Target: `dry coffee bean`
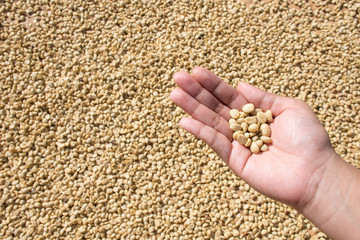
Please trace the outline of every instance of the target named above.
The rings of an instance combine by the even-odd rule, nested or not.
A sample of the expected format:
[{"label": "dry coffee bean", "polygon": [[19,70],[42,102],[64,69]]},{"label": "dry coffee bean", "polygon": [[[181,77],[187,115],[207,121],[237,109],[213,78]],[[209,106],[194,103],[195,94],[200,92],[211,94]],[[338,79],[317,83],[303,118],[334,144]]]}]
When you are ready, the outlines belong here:
[{"label": "dry coffee bean", "polygon": [[256,124],[257,122],[257,118],[255,117],[246,117],[245,120],[245,122],[249,124],[249,125],[252,124]]},{"label": "dry coffee bean", "polygon": [[[245,122],[245,118],[239,118],[235,121],[239,124],[243,124],[241,123]],[[233,120],[234,120],[234,119],[233,118]]]},{"label": "dry coffee bean", "polygon": [[243,132],[241,131],[235,131],[233,134],[233,139],[237,139],[237,138],[239,134],[243,134]]},{"label": "dry coffee bean", "polygon": [[235,120],[239,118],[240,114],[239,110],[235,109],[231,109],[230,112],[230,114],[231,118],[235,119]]},{"label": "dry coffee bean", "polygon": [[249,137],[245,145],[245,147],[249,147],[252,143],[251,139]]},{"label": "dry coffee bean", "polygon": [[269,137],[265,136],[261,136],[260,139],[265,143],[272,143],[272,139]]},{"label": "dry coffee bean", "polygon": [[265,144],[263,144],[260,149],[263,153],[264,152],[268,150],[268,146]]},{"label": "dry coffee bean", "polygon": [[253,153],[258,153],[260,149],[259,148],[259,147],[256,142],[252,142],[250,147],[250,151]]},{"label": "dry coffee bean", "polygon": [[242,129],[243,128],[239,125],[240,124],[234,123],[230,125],[230,129],[234,131],[238,131]]},{"label": "dry coffee bean", "polygon": [[252,133],[257,133],[258,129],[259,131],[259,126],[256,124],[252,124],[248,127],[248,131]]},{"label": "dry coffee bean", "polygon": [[257,136],[256,135],[256,133],[253,133],[249,132],[249,137]]},{"label": "dry coffee bean", "polygon": [[253,104],[249,103],[247,104],[245,104],[242,109],[242,111],[246,113],[250,113],[254,111],[254,109],[255,109]]},{"label": "dry coffee bean", "polygon": [[232,118],[229,120],[229,125],[233,124],[237,124],[238,123],[237,120],[236,120]]},{"label": "dry coffee bean", "polygon": [[252,116],[257,116],[258,111],[259,112],[262,112],[262,109],[258,108],[257,108],[249,114]]},{"label": "dry coffee bean", "polygon": [[268,110],[265,112],[267,120],[269,123],[273,122],[272,111],[270,110]]},{"label": "dry coffee bean", "polygon": [[257,115],[257,119],[259,122],[260,123],[266,123],[267,119],[267,117],[266,113],[260,112],[258,112]]},{"label": "dry coffee bean", "polygon": [[271,133],[271,130],[268,124],[264,123],[265,124],[261,124],[260,129],[262,135],[265,136],[270,137]]},{"label": "dry coffee bean", "polygon": [[241,111],[239,117],[240,118],[244,118],[248,115],[247,114]]},{"label": "dry coffee bean", "polygon": [[245,136],[243,134],[239,134],[237,137],[237,140],[240,144],[245,145],[249,139]]},{"label": "dry coffee bean", "polygon": [[246,132],[248,129],[248,124],[245,122],[244,121],[241,125],[241,128],[243,132]]},{"label": "dry coffee bean", "polygon": [[259,148],[263,145],[263,141],[261,140],[257,140],[256,143],[259,147]]}]

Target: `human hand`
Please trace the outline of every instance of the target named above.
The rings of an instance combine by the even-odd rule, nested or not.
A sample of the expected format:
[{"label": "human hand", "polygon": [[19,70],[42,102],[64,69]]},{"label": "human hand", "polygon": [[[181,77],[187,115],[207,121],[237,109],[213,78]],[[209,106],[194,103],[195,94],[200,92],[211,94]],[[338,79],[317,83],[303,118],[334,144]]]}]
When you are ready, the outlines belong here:
[{"label": "human hand", "polygon": [[[267,196],[290,205],[298,209],[302,209],[314,197],[317,186],[324,173],[327,164],[335,153],[333,149],[326,131],[316,116],[307,104],[299,100],[283,97],[268,93],[245,83],[240,83],[235,89],[204,68],[195,68],[190,76],[188,72],[176,72],[173,77],[176,83],[180,88],[174,89],[171,94],[171,100],[189,114],[192,118],[183,118],[180,122],[181,127],[207,143],[228,165],[237,175],[258,191]],[[274,122],[270,124],[273,142],[269,147],[268,151],[257,154],[252,154],[249,149],[232,139],[232,132],[229,127],[228,121],[230,117],[229,112],[232,108],[241,109],[245,103],[252,103],[258,108],[265,110],[271,109],[274,116]]]}]

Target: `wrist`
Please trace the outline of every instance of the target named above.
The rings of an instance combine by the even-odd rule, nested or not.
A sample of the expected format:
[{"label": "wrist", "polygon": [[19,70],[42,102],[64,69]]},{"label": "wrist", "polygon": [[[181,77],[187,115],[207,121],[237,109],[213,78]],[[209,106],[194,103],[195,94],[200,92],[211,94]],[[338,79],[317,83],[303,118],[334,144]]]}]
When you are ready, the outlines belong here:
[{"label": "wrist", "polygon": [[343,163],[345,163],[333,149],[328,155],[327,159],[322,161],[325,163],[312,173],[309,179],[307,189],[303,196],[298,203],[294,206],[299,212],[303,213],[307,211],[317,204],[319,199],[317,198],[330,189],[336,178],[336,170],[342,167]]},{"label": "wrist", "polygon": [[[334,182],[331,178],[334,176],[328,174],[338,167],[343,162],[338,154],[331,148],[326,154],[321,154],[322,157],[312,161],[316,167],[309,175],[306,189],[299,200],[293,204],[291,204],[296,210],[304,214],[307,210],[311,208],[311,206],[315,205],[318,201],[317,196],[331,186],[328,186]],[[310,170],[314,166],[309,166]],[[317,163],[322,163],[316,166]]]},{"label": "wrist", "polygon": [[356,228],[357,224],[360,220],[360,208],[357,200],[360,198],[360,192],[357,187],[360,181],[360,171],[343,160],[339,155],[334,152],[329,160],[320,171],[316,180],[312,179],[316,186],[315,190],[311,197],[303,206],[298,209],[302,214],[310,220],[330,237],[334,239],[358,239],[360,233],[352,230],[352,229]]}]

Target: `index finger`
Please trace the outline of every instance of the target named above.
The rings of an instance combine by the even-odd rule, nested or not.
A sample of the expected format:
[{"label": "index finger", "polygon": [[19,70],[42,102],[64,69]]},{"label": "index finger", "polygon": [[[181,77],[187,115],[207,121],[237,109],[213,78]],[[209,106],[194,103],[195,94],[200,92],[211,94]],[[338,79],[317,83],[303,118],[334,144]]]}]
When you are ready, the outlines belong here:
[{"label": "index finger", "polygon": [[209,70],[199,67],[193,69],[192,73],[194,77],[198,82],[218,99],[225,105],[231,108],[241,109],[243,105],[247,103],[246,99],[233,87],[222,80]]}]

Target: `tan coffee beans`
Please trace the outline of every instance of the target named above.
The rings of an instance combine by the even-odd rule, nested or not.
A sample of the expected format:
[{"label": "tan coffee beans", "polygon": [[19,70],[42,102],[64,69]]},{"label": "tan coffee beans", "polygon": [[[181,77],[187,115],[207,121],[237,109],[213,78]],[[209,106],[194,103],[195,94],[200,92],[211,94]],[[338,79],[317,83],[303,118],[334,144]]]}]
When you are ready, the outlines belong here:
[{"label": "tan coffee beans", "polygon": [[242,128],[241,127],[239,124],[235,123],[234,124],[230,124],[230,128],[234,131],[238,131]]},{"label": "tan coffee beans", "polygon": [[270,128],[268,124],[264,123],[265,124],[261,124],[260,129],[261,132],[263,136],[265,136],[270,137],[271,133],[271,132]]},{"label": "tan coffee beans", "polygon": [[248,128],[248,131],[252,133],[256,133],[259,129],[259,125],[258,125],[254,123],[255,124],[251,124]]},{"label": "tan coffee beans", "polygon": [[254,105],[250,103],[243,105],[242,111],[235,109],[231,109],[230,112],[231,120],[230,118],[229,123],[230,129],[234,130],[233,138],[246,147],[249,147],[252,153],[257,153],[261,151],[263,152],[268,150],[267,144],[272,144],[271,134],[271,130],[269,125],[273,120],[272,111],[268,110],[264,112],[262,109],[257,108],[255,109]]},{"label": "tan coffee beans", "polygon": [[236,109],[232,109],[230,112],[230,116],[235,119],[239,118],[240,112]]},{"label": "tan coffee beans", "polygon": [[250,146],[250,148],[251,152],[256,153],[258,153],[260,149],[259,148],[258,144],[256,142],[252,142]]},{"label": "tan coffee beans", "polygon": [[250,113],[254,111],[254,109],[255,109],[253,104],[249,103],[250,104],[245,104],[242,109],[243,112],[246,113]]}]

